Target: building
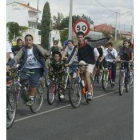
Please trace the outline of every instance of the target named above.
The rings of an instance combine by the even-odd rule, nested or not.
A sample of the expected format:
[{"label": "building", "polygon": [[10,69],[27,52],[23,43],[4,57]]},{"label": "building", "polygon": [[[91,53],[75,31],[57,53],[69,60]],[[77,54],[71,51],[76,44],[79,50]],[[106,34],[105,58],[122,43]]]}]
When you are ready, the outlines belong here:
[{"label": "building", "polygon": [[113,32],[115,29],[113,26],[105,24],[102,24],[94,26],[94,31],[99,32],[106,32],[113,33]]},{"label": "building", "polygon": [[121,31],[120,33],[121,37],[128,39],[131,39],[132,33],[131,32]]},{"label": "building", "polygon": [[29,5],[29,3],[27,4],[25,4],[17,2],[14,2],[7,4],[6,8],[7,12],[7,17],[6,15],[7,22],[16,22],[21,26],[25,26],[30,28],[25,32],[24,31],[23,37],[28,33],[33,35],[34,41],[34,43],[39,44],[40,44],[41,40],[40,30],[36,29],[37,27],[37,20],[41,11],[34,8]]}]

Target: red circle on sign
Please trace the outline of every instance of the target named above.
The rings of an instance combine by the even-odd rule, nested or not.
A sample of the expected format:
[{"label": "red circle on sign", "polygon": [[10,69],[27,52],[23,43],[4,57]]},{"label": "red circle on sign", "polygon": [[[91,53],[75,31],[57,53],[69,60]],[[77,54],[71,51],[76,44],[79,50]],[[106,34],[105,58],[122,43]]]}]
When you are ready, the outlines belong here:
[{"label": "red circle on sign", "polygon": [[76,35],[78,33],[75,28],[78,23],[80,22],[84,22],[87,26],[87,30],[84,34],[85,36],[89,33],[90,29],[90,25],[89,25],[88,21],[84,20],[77,20],[73,25],[73,29]]}]

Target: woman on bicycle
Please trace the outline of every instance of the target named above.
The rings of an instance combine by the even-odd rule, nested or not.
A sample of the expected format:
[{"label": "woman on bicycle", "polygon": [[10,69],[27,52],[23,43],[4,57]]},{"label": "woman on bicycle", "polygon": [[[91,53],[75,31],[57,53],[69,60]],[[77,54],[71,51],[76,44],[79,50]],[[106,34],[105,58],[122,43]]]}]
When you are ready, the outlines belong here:
[{"label": "woman on bicycle", "polygon": [[[128,40],[124,40],[123,45],[123,47],[121,47],[118,55],[118,60],[122,60],[129,61],[131,63],[133,63],[134,58],[133,54],[134,56],[133,51],[133,50],[130,46],[130,41]],[[129,64],[126,62],[124,62],[124,66],[127,70],[128,74],[129,77]]]},{"label": "woman on bicycle", "polygon": [[[25,45],[16,55],[12,60],[7,63],[7,71],[9,71],[10,67],[11,67],[15,64],[20,63],[21,72],[21,76],[23,80],[29,80],[30,84],[30,93],[29,102],[28,100],[27,105],[32,106],[34,102],[34,99],[36,95],[38,83],[39,83],[39,79],[43,76],[43,72],[46,72],[47,74],[47,69],[45,65],[45,59],[47,58],[48,54],[48,52],[41,47],[41,46],[33,44],[33,36],[29,34],[25,36]],[[33,72],[34,74],[30,76],[27,76],[28,71],[29,72]]]}]

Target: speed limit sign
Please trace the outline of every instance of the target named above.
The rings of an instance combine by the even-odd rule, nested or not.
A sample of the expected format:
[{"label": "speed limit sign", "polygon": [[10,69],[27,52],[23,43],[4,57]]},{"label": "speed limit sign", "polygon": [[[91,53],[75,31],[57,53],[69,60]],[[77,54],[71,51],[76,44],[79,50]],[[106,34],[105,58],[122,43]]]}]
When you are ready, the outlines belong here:
[{"label": "speed limit sign", "polygon": [[89,23],[85,20],[77,20],[73,25],[73,29],[76,35],[79,31],[80,31],[84,33],[85,35],[85,36],[89,33],[90,29],[90,27]]}]

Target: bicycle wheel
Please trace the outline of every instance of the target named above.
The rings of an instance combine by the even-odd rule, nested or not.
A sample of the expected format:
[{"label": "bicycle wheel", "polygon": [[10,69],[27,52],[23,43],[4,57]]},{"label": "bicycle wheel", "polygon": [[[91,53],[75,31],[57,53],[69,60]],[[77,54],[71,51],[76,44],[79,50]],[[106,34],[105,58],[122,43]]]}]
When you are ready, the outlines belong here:
[{"label": "bicycle wheel", "polygon": [[124,72],[120,72],[119,77],[119,94],[122,95],[124,90],[124,79],[125,75]]},{"label": "bicycle wheel", "polygon": [[80,103],[81,103],[82,93],[80,92],[82,92],[81,88],[80,83],[77,83],[79,82],[75,79],[72,79],[71,84],[70,82],[68,94],[69,96],[69,100],[73,108],[75,108],[79,107]]},{"label": "bicycle wheel", "polygon": [[7,119],[7,129],[9,129],[13,124],[15,119],[17,107],[16,95],[14,90],[8,89],[7,90],[7,109],[6,113]]},{"label": "bicycle wheel", "polygon": [[44,87],[42,83],[40,82],[38,86],[37,91],[35,98],[35,101],[33,105],[31,106],[30,107],[31,111],[34,113],[38,112],[38,110],[39,112],[43,104],[44,99],[43,94],[43,87]]},{"label": "bicycle wheel", "polygon": [[133,85],[134,79],[134,75],[132,70],[130,73],[130,78],[129,82],[130,86]]},{"label": "bicycle wheel", "polygon": [[103,74],[101,74],[103,73],[99,71],[98,78],[97,78],[99,85],[101,83]]},{"label": "bicycle wheel", "polygon": [[108,83],[108,71],[103,71],[103,75],[102,78],[103,76],[102,81],[102,87],[105,91],[107,89]]},{"label": "bicycle wheel", "polygon": [[55,97],[56,93],[56,84],[57,83],[53,82],[49,84],[47,90],[47,100],[49,105],[52,105],[54,102]]},{"label": "bicycle wheel", "polygon": [[129,83],[129,79],[128,77],[125,81],[125,84],[126,92],[129,92],[130,84]]}]

